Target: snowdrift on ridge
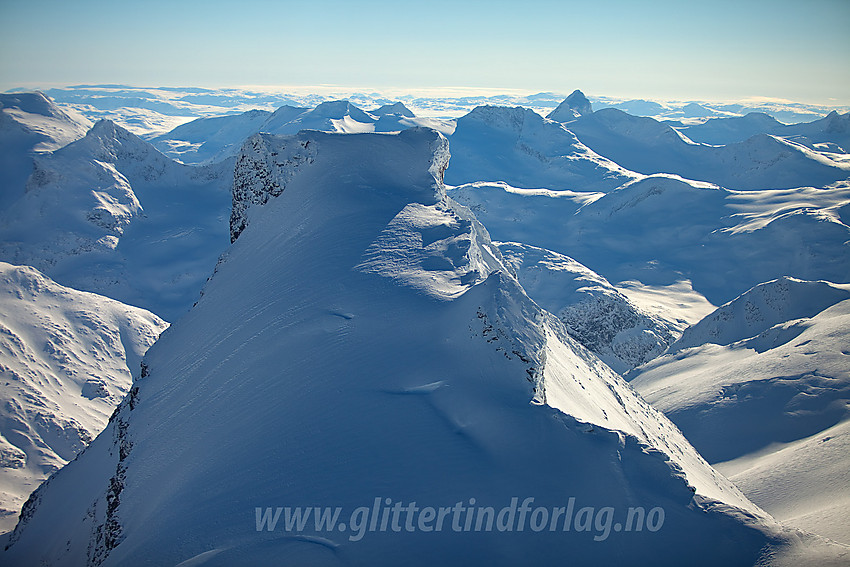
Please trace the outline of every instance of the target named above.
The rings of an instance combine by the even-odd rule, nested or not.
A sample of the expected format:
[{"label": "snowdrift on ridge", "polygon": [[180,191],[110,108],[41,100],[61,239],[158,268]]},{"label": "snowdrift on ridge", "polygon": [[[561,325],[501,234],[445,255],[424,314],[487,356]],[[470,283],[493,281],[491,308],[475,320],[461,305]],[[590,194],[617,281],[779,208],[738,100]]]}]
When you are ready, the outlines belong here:
[{"label": "snowdrift on ridge", "polygon": [[[568,337],[559,323],[528,298],[475,217],[446,196],[442,179],[449,157],[446,139],[433,130],[411,129],[396,135],[340,135],[306,132],[290,137],[256,136],[244,147],[234,187],[251,187],[250,196],[277,186],[279,193],[243,208],[241,231],[209,282],[199,303],[147,352],[144,372],[102,436],[33,495],[2,559],[8,564],[93,565],[202,563],[206,565],[250,565],[281,558],[298,565],[469,564],[510,565],[570,560],[571,564],[752,565],[765,553],[780,553],[803,540],[787,534],[701,459],[676,428],[598,359]],[[350,513],[393,502],[406,507],[502,507],[527,498],[543,511],[510,520],[516,529],[464,529],[469,515],[435,526],[436,519],[411,518],[412,529],[388,521],[372,531]],[[340,506],[342,523],[330,530],[310,525],[303,531],[259,520],[265,507]],[[564,528],[539,522],[547,507],[565,507],[571,497],[595,517]],[[663,525],[638,532],[621,524],[630,506],[663,511]],[[310,151],[311,160],[292,160]]]}]

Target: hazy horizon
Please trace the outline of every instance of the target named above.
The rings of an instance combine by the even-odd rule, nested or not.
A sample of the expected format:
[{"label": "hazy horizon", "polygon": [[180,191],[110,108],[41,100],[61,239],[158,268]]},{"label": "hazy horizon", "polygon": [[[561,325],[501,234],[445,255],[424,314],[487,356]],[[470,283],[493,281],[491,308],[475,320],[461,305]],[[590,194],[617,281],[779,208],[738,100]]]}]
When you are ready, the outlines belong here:
[{"label": "hazy horizon", "polygon": [[622,0],[588,3],[529,0],[520,4],[505,1],[429,2],[390,3],[383,0],[367,0],[356,3],[328,0],[302,5],[286,1],[248,0],[236,9],[224,3],[190,1],[172,4],[157,0],[122,5],[93,0],[69,4],[51,0],[8,0],[0,6],[0,90],[86,84],[221,87],[233,85],[297,85],[303,88],[333,84],[345,89],[417,91],[438,88],[527,93],[584,91],[587,95],[660,100],[736,101],[764,97],[835,106],[850,106],[850,3],[839,0],[722,2],[701,5],[662,1],[638,4]]}]

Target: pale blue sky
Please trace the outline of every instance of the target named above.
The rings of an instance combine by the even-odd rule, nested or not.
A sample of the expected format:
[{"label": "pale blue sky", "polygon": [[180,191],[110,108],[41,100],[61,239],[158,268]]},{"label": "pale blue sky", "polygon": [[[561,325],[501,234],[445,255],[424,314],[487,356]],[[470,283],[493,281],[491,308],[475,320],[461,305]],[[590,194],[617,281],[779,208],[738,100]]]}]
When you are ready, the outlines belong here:
[{"label": "pale blue sky", "polygon": [[754,0],[672,1],[604,0],[594,1],[504,0],[353,1],[331,0],[276,1],[118,0],[0,0],[0,91],[15,87],[103,83],[120,83],[140,86],[337,85],[378,90],[382,87],[479,87],[565,92],[578,88],[595,95],[714,100],[773,97],[828,104],[850,105],[850,0]]}]

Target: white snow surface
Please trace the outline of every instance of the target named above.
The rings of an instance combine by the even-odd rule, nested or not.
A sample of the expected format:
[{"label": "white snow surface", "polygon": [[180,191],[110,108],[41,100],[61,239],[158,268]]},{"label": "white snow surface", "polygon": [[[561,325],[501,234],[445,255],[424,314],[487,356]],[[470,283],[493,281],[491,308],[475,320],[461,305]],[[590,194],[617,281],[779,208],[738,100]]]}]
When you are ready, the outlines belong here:
[{"label": "white snow surface", "polygon": [[[780,564],[790,556],[844,561],[848,550],[783,530],[703,461],[676,428],[594,355],[569,338],[559,322],[529,299],[481,225],[447,195],[441,179],[448,159],[446,139],[431,129],[410,129],[394,135],[303,133],[294,138],[258,137],[271,153],[303,144],[314,148],[314,161],[272,171],[284,191],[248,209],[249,221],[217,268],[197,306],[168,330],[146,355],[147,377],[140,379],[107,428],[79,458],[56,474],[32,497],[3,557],[5,564],[94,565],[152,564],[253,565],[275,559],[296,565],[457,564],[510,565],[562,561],[566,552],[573,564]],[[497,506],[527,492],[540,505],[561,505],[570,495],[589,506],[663,506],[664,528],[655,534],[619,532],[603,543],[583,532],[371,532],[355,543],[344,530],[298,534],[256,531],[255,506],[369,506],[375,497],[439,506],[475,498],[479,504]]]},{"label": "white snow surface", "polygon": [[108,121],[97,122],[85,137],[53,153],[38,158],[25,195],[0,214],[0,258],[16,264],[33,266],[64,285],[100,294],[150,310],[171,321],[190,308],[217,259],[226,247],[233,160],[212,166],[192,167],[173,162],[139,137]]},{"label": "white snow surface", "polygon": [[570,122],[583,115],[590,114],[593,112],[591,103],[580,90],[575,90],[549,114],[545,117],[551,120],[558,122]]},{"label": "white snow surface", "polygon": [[850,113],[840,114],[834,110],[823,118],[805,123],[785,125],[766,113],[750,113],[741,117],[712,118],[701,124],[679,128],[686,136],[696,142],[717,145],[724,145],[743,141],[758,134],[769,134],[784,137],[803,144],[813,149],[831,150],[846,153],[850,150]]},{"label": "white snow surface", "polygon": [[588,191],[607,191],[639,176],[595,152],[582,143],[560,123],[544,118],[528,108],[514,107],[481,106],[457,120],[457,126],[451,137],[452,162],[446,174],[446,182],[455,185],[478,182],[502,182],[515,187],[531,189],[544,187],[551,190]]},{"label": "white snow surface", "polygon": [[544,191],[520,193],[498,184],[467,184],[449,190],[453,198],[470,207],[496,240],[521,242],[567,255],[614,283],[633,282],[659,289],[689,280],[693,290],[713,305],[721,305],[760,283],[787,275],[807,280],[850,282],[850,228],[847,224],[850,187],[844,182],[825,189],[805,187],[784,190],[730,191],[708,183],[697,182],[670,175],[652,175],[633,181],[603,195],[595,194],[582,202],[569,195],[555,195]]},{"label": "white snow surface", "polygon": [[200,118],[150,140],[160,151],[184,163],[195,164],[211,163],[235,156],[246,139],[255,133],[293,134],[306,129],[341,133],[392,132],[418,126],[432,127],[448,135],[454,130],[454,122],[430,118],[418,118],[401,103],[384,105],[371,113],[366,112],[345,100],[323,102],[314,108],[303,108],[284,105],[272,113],[260,110],[251,110],[240,115]]},{"label": "white snow surface", "polygon": [[640,308],[601,276],[569,257],[547,250],[519,243],[496,243],[508,264],[514,269],[523,288],[536,303],[557,316],[565,324],[570,335],[598,356],[615,371],[622,373],[648,361],[662,353],[679,335],[675,321],[669,322]]},{"label": "white snow surface", "polygon": [[31,492],[50,474],[75,457],[105,426],[110,415],[130,388],[132,377],[139,375],[141,356],[168,325],[152,313],[100,296],[63,287],[33,269],[0,262],[0,398],[4,402],[0,408],[0,533],[14,528],[21,507]]},{"label": "white snow surface", "polygon": [[810,185],[822,187],[850,177],[850,164],[809,148],[802,144],[765,133],[759,133],[743,141],[717,147],[695,143],[670,126],[646,117],[636,117],[616,109],[603,109],[563,125],[583,143],[599,154],[630,170],[644,174],[665,173],[679,175],[686,178],[714,183],[730,189],[746,190],[765,189],[782,189]]},{"label": "white snow surface", "polygon": [[5,209],[24,194],[26,180],[32,172],[32,160],[34,156],[55,150],[83,136],[91,124],[87,119],[70,109],[62,110],[41,92],[32,93],[0,94],[0,210]]},{"label": "white snow surface", "polygon": [[850,286],[783,278],[756,286],[687,330],[679,342],[671,346],[669,352],[630,373],[631,383],[645,398],[668,415],[706,457],[740,486],[751,498],[784,522],[850,544],[850,482],[847,455],[850,391]]}]

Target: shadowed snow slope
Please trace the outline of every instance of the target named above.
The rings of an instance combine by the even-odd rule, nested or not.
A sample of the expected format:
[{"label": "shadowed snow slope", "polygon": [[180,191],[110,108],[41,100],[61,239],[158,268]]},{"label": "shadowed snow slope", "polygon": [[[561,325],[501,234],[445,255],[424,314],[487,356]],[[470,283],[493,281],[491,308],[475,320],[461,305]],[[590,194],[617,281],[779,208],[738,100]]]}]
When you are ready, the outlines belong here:
[{"label": "shadowed snow slope", "polygon": [[152,311],[172,321],[189,308],[227,243],[227,218],[230,199],[227,189],[232,178],[232,161],[212,166],[187,167],[164,156],[148,143],[108,121],[100,121],[81,139],[48,156],[39,157],[23,198],[0,215],[0,258],[13,263],[33,266],[64,285],[105,295]]},{"label": "shadowed snow slope", "polygon": [[679,175],[686,178],[714,183],[730,189],[746,190],[761,189],[782,189],[808,185],[823,187],[850,176],[850,164],[834,161],[804,146],[765,134],[758,134],[741,142],[719,147],[696,144],[685,138],[669,126],[649,118],[632,116],[616,109],[603,109],[564,125],[582,142],[594,151],[624,167],[643,174],[667,173]]},{"label": "shadowed snow slope", "polygon": [[[762,552],[782,554],[803,541],[786,534],[703,461],[669,421],[643,401],[616,374],[567,336],[558,321],[529,300],[470,211],[447,198],[441,180],[448,158],[446,139],[431,129],[410,129],[396,135],[301,133],[294,137],[260,136],[270,155],[310,146],[314,159],[288,172],[286,166],[270,170],[283,192],[247,209],[248,222],[210,280],[200,301],[146,355],[146,370],[102,435],[75,461],[60,471],[32,497],[3,557],[4,564],[88,565],[163,564],[255,565],[272,561],[294,565],[510,565],[555,562],[568,554],[571,564],[752,565]],[[585,529],[586,519],[562,528],[517,512],[512,531],[464,529],[469,515],[434,520],[426,507],[509,507],[513,497],[541,506],[606,506],[621,529]],[[263,507],[326,506],[343,508],[331,530],[308,523],[300,533],[281,515],[275,527],[259,523]],[[370,532],[359,520],[377,500],[396,502],[410,510],[410,530],[405,516]],[[623,523],[629,506],[663,508],[665,521],[657,531],[626,530]],[[843,553],[839,547],[820,547],[822,553]]]},{"label": "shadowed snow slope", "polygon": [[25,183],[32,171],[32,159],[35,155],[55,150],[83,136],[91,123],[83,117],[75,114],[71,115],[62,110],[40,92],[28,93],[0,94],[0,210],[5,209],[24,194]]},{"label": "shadowed snow slope", "polygon": [[62,287],[29,267],[18,267],[0,262],[0,399],[4,400],[0,412],[0,531],[10,531],[26,498],[47,476],[70,460],[105,427],[109,416],[130,388],[132,374],[138,376],[141,357],[167,324],[152,313],[99,296]]},{"label": "shadowed snow slope", "polygon": [[544,118],[530,109],[518,107],[481,106],[457,120],[457,126],[451,138],[452,162],[446,174],[446,183],[457,184],[483,181],[492,182],[505,182],[513,186],[525,188],[545,188],[553,190],[596,191],[610,190],[638,176],[589,149],[559,123]]},{"label": "shadowed snow slope", "polygon": [[687,330],[679,342],[670,347],[670,352],[633,371],[632,385],[674,421],[703,454],[736,481],[749,496],[779,518],[790,524],[850,544],[850,481],[847,476],[850,439],[850,299],[850,286],[783,278],[756,286]]}]

